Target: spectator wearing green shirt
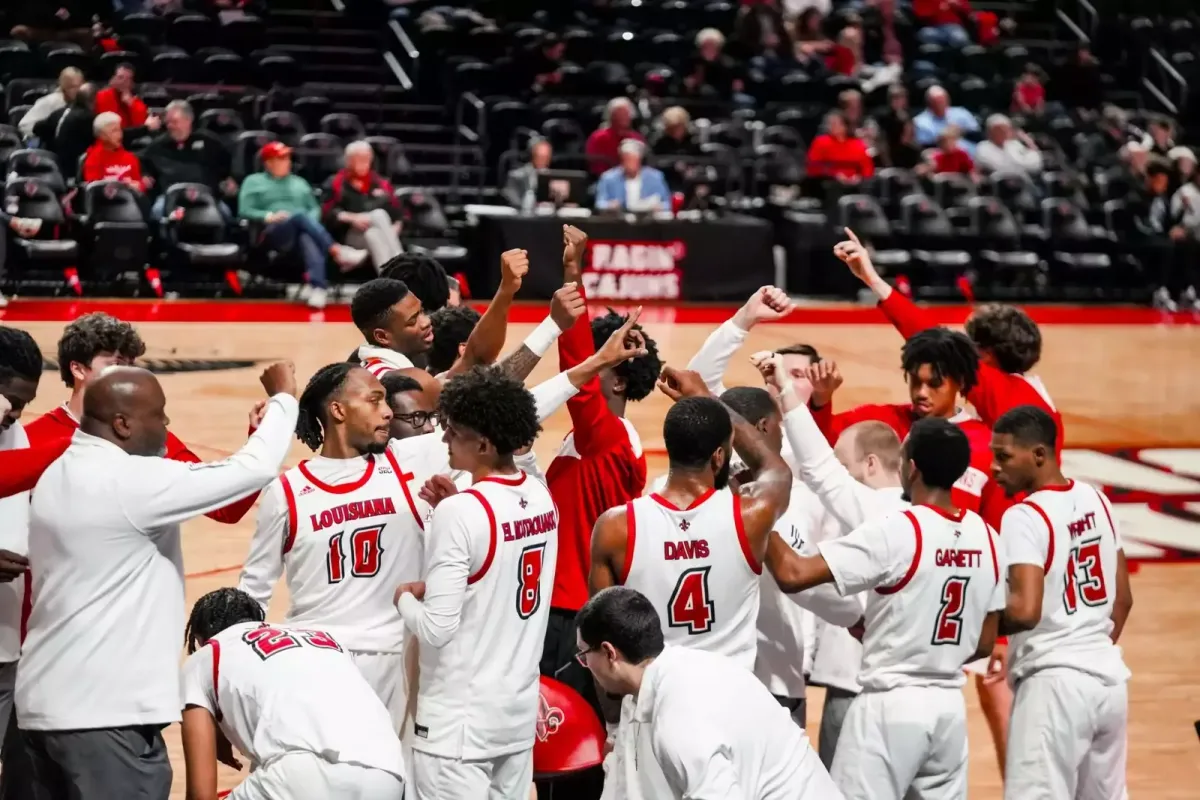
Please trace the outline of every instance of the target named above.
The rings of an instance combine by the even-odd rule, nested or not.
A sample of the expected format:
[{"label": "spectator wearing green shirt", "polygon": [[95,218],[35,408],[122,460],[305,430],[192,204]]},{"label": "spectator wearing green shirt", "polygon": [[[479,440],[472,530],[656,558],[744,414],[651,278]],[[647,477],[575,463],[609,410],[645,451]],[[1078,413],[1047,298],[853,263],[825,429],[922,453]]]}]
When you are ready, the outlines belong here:
[{"label": "spectator wearing green shirt", "polygon": [[239,215],[245,219],[267,223],[262,238],[270,248],[280,252],[288,252],[298,249],[305,267],[306,290],[300,296],[312,308],[325,308],[327,296],[326,255],[330,256],[344,272],[357,267],[368,257],[368,252],[336,243],[320,222],[321,211],[310,184],[303,178],[291,173],[291,148],[279,142],[270,142],[259,151],[264,171],[248,176],[242,183],[239,194]]}]

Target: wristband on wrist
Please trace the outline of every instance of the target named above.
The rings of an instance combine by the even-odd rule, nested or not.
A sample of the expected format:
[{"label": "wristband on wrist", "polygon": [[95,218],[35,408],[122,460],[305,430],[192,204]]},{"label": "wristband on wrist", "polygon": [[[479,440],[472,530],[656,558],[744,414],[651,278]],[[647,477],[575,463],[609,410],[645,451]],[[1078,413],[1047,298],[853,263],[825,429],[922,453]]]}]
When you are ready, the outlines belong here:
[{"label": "wristband on wrist", "polygon": [[795,389],[792,380],[786,380],[779,393],[781,399],[791,398],[796,396]]},{"label": "wristband on wrist", "polygon": [[561,335],[562,331],[551,317],[546,317],[524,341],[524,346],[539,357],[543,356]]}]

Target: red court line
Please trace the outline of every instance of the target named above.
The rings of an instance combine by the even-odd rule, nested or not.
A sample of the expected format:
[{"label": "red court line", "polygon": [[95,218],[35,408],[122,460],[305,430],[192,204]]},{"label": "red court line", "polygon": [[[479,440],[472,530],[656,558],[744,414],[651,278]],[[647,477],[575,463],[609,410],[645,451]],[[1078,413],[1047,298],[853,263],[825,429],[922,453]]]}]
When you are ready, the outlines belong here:
[{"label": "red court line", "polygon": [[240,563],[235,565],[231,565],[200,571],[185,574],[185,579],[193,579],[209,577],[234,571],[239,570],[244,566]]},{"label": "red court line", "polygon": [[[349,307],[345,305],[332,306],[322,311],[313,311],[299,305],[278,301],[220,301],[97,299],[62,300],[48,299],[14,299],[0,315],[5,322],[36,321],[70,321],[83,314],[101,310],[131,322],[350,323]],[[1200,324],[1200,314],[1185,312],[1167,314],[1149,308],[1126,306],[1031,305],[1024,308],[1038,324],[1090,325]],[[877,308],[840,304],[803,306],[787,317],[770,324],[812,324],[835,325],[889,324]],[[653,324],[718,324],[728,319],[738,307],[733,305],[647,305],[641,321]],[[960,304],[929,306],[930,315],[940,324],[961,324],[973,307]],[[547,313],[546,304],[522,303],[514,306],[509,319],[520,324],[540,322]],[[603,312],[606,304],[596,303],[591,306],[594,312]],[[629,304],[614,304],[617,309],[630,308]]]}]

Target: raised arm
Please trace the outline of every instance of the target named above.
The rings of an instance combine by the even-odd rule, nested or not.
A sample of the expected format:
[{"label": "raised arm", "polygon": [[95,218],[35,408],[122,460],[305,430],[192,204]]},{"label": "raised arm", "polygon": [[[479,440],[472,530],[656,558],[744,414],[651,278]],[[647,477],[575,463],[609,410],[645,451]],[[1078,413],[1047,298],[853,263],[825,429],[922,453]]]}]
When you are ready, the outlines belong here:
[{"label": "raised arm", "polygon": [[65,452],[71,441],[71,436],[63,436],[40,445],[16,450],[0,451],[0,498],[5,498],[34,488],[44,471]]},{"label": "raised arm", "polygon": [[522,381],[526,379],[552,345],[557,341],[564,331],[570,330],[578,319],[586,312],[585,303],[575,283],[568,283],[556,290],[551,300],[550,313],[513,353],[503,359],[501,366],[508,374]]},{"label": "raised arm", "polygon": [[592,533],[589,581],[589,593],[593,595],[606,588],[622,584],[625,578],[628,542],[628,522],[631,509],[629,504],[608,509],[598,518]]},{"label": "raised arm", "polygon": [[242,569],[238,587],[257,601],[266,612],[276,583],[284,570],[283,558],[290,546],[294,533],[293,529],[291,487],[285,476],[280,476],[264,490],[254,532],[247,557]]},{"label": "raised arm", "polygon": [[723,377],[733,356],[744,343],[749,332],[754,325],[760,322],[782,319],[795,308],[784,291],[771,286],[764,286],[754,293],[732,318],[713,331],[686,367],[700,374],[711,393],[718,396],[724,393]]},{"label": "raised arm", "polygon": [[[258,499],[260,493],[254,492],[219,509],[208,512],[205,516],[223,524],[236,524],[248,513]],[[185,463],[200,463],[201,459],[187,447],[183,441],[168,431],[166,458]],[[257,428],[257,420],[266,404],[264,400],[251,414],[251,423],[247,435],[252,436]]]},{"label": "raised arm", "polygon": [[494,297],[466,341],[463,352],[446,373],[447,377],[463,372],[476,365],[494,363],[503,349],[508,321],[508,315],[514,298],[529,268],[528,253],[523,250],[514,249],[504,252],[501,257],[501,282]]}]

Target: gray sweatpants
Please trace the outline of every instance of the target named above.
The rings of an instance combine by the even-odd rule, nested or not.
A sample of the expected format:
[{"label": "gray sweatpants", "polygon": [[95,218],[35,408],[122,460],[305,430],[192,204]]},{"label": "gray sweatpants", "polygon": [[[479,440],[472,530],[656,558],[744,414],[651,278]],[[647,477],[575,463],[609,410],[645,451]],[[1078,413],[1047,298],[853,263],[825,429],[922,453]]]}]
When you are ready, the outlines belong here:
[{"label": "gray sweatpants", "polygon": [[837,744],[847,712],[856,695],[850,692],[832,687],[827,687],[819,733],[818,750],[820,759],[827,769],[831,769]]},{"label": "gray sweatpants", "polygon": [[137,798],[141,800],[169,800],[173,774],[159,724],[131,727],[73,731],[21,731],[20,735],[29,759],[30,777],[26,796],[30,800],[111,800],[115,798]]}]

